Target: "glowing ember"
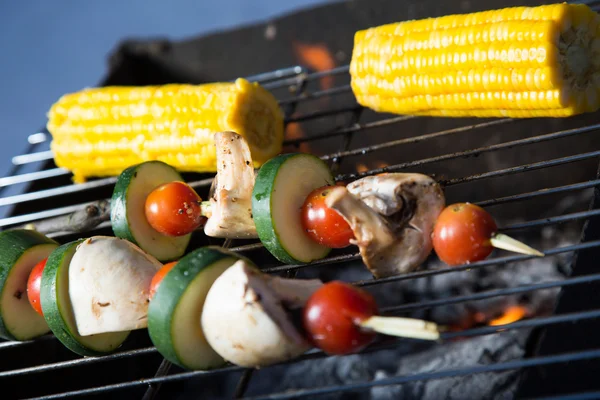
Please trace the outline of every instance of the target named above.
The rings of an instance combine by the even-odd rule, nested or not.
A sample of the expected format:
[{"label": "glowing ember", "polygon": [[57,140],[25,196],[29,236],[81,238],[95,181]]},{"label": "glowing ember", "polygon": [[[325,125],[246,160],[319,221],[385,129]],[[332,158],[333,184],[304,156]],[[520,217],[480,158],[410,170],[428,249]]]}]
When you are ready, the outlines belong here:
[{"label": "glowing ember", "polygon": [[510,307],[505,311],[503,315],[498,318],[491,320],[489,323],[490,326],[495,326],[509,324],[517,321],[526,317],[527,315],[527,310],[521,306],[516,305]]},{"label": "glowing ember", "polygon": [[[325,44],[308,44],[297,42],[293,43],[294,52],[300,63],[320,72],[329,70],[335,68],[335,59]],[[329,75],[320,78],[320,86],[322,90],[333,88],[333,77]]]}]

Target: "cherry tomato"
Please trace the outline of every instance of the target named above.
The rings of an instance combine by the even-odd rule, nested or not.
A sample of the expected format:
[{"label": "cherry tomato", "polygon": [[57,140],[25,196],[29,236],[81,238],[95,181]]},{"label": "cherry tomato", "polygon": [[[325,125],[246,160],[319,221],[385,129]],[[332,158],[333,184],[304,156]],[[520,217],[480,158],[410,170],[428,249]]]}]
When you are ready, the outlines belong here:
[{"label": "cherry tomato", "polygon": [[151,281],[150,285],[149,294],[149,299],[152,299],[156,292],[160,284],[166,275],[177,263],[177,260],[166,264],[156,273]]},{"label": "cherry tomato", "polygon": [[147,196],[145,204],[145,215],[150,225],[157,231],[165,235],[172,236],[180,236],[188,234],[194,231],[202,223],[203,219],[200,205],[201,199],[194,189],[183,182],[173,182],[164,184],[155,189]]},{"label": "cherry tomato", "polygon": [[332,248],[343,248],[351,245],[350,240],[355,237],[353,232],[346,220],[336,211],[330,208],[325,204],[325,200],[332,186],[323,186],[312,191],[307,197],[301,209],[301,218],[303,227],[307,233],[313,240],[322,245]]},{"label": "cherry tomato", "polygon": [[47,258],[35,265],[35,266],[30,273],[27,283],[27,294],[29,302],[34,310],[40,315],[43,316],[42,307],[41,309],[40,292],[42,274],[47,262]]},{"label": "cherry tomato", "polygon": [[490,239],[498,230],[495,220],[489,213],[479,206],[468,203],[458,203],[446,207],[441,213],[436,222],[433,233],[433,247],[439,258],[448,265],[458,265],[482,260],[489,256],[493,249]]},{"label": "cherry tomato", "polygon": [[343,282],[333,281],[322,286],[309,298],[303,313],[303,325],[314,345],[330,355],[340,355],[358,352],[372,342],[376,336],[375,332],[364,330],[357,324],[377,314],[378,310],[375,300],[368,292]]}]

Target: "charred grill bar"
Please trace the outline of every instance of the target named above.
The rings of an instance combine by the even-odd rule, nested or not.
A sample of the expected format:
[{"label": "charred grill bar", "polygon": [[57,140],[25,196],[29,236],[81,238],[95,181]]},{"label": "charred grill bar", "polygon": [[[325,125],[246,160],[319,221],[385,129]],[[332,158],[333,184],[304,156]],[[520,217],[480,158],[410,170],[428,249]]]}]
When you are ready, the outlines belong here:
[{"label": "charred grill bar", "polygon": [[[437,344],[391,339],[374,344],[362,354],[343,357],[327,357],[321,352],[309,352],[293,362],[252,372],[235,366],[208,372],[185,372],[161,359],[144,332],[135,332],[120,353],[98,358],[77,358],[50,336],[29,343],[0,342],[0,382],[17,398],[59,398],[97,394],[119,398],[150,398],[243,397],[278,399],[328,395],[332,398],[369,395],[379,398],[437,398],[442,392],[448,399],[484,395],[492,399],[516,393],[519,398],[599,398],[600,385],[594,373],[600,368],[600,340],[595,333],[600,325],[600,272],[596,266],[600,252],[599,125],[594,113],[564,120],[467,120],[379,115],[357,106],[349,89],[348,63],[353,32],[364,27],[408,19],[522,4],[514,1],[479,4],[427,1],[415,3],[357,1],[326,6],[265,24],[203,39],[175,44],[163,41],[125,43],[113,57],[111,75],[102,83],[139,85],[178,82],[199,83],[248,75],[275,93],[286,114],[287,132],[286,151],[311,151],[331,163],[341,182],[384,171],[410,171],[431,174],[444,185],[449,202],[471,201],[490,208],[503,230],[543,250],[547,256],[538,261],[527,256],[502,253],[484,261],[449,269],[432,257],[420,271],[374,281],[360,264],[356,249],[333,252],[331,257],[308,265],[279,265],[256,241],[223,242],[196,234],[190,247],[220,243],[250,256],[269,273],[350,280],[372,291],[388,313],[428,318],[452,327]],[[0,179],[0,206],[7,216],[0,220],[2,229],[69,215],[110,197],[115,178],[97,179],[81,185],[71,185],[69,172],[56,168],[47,149],[49,136],[31,135],[27,152],[14,158],[12,175]],[[77,232],[59,231],[49,235],[62,242],[96,234],[112,234],[108,219],[100,213],[97,225]],[[186,177],[205,199],[213,177],[190,173]],[[241,50],[228,61],[216,50],[225,40]],[[309,56],[316,52],[324,55],[326,64]],[[275,65],[300,65],[269,72]],[[203,61],[202,54],[210,54],[214,62]],[[598,11],[600,2],[587,2]],[[258,45],[243,46],[245,39]],[[509,310],[521,313],[510,317]],[[322,69],[333,62],[333,69]]]}]

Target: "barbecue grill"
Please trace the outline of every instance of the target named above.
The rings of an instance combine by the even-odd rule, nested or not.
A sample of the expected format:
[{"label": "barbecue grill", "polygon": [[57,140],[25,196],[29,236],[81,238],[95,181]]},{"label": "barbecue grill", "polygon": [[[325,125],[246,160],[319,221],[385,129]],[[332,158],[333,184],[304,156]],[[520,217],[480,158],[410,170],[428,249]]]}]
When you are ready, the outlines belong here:
[{"label": "barbecue grill", "polygon": [[[487,392],[473,385],[463,398],[483,393],[491,398],[600,398],[600,383],[595,375],[600,367],[600,322],[600,275],[596,267],[600,252],[600,139],[596,138],[600,126],[594,113],[564,120],[446,119],[377,114],[357,106],[350,91],[347,65],[316,71],[303,64],[246,77],[274,92],[285,112],[287,127],[286,151],[311,151],[330,163],[340,182],[386,171],[416,171],[434,175],[445,187],[448,203],[467,200],[486,207],[498,218],[502,230],[541,249],[546,255],[543,260],[499,252],[487,260],[453,268],[442,267],[433,256],[422,270],[404,275],[376,280],[366,277],[355,249],[337,250],[328,258],[306,265],[280,265],[257,242],[210,239],[196,234],[189,248],[218,243],[253,258],[266,272],[288,276],[350,279],[373,293],[382,303],[385,313],[423,317],[455,326],[443,334],[440,344],[405,340],[381,340],[363,351],[365,358],[381,355],[406,356],[412,365],[401,370],[368,376],[356,374],[363,356],[329,357],[316,350],[286,364],[255,371],[231,366],[207,372],[186,372],[164,360],[152,346],[145,331],[136,331],[117,353],[103,357],[77,358],[50,335],[31,342],[0,342],[0,379],[6,398],[57,398],[98,395],[113,398],[237,398],[244,397],[278,399],[324,395],[334,398],[359,398],[366,394],[376,398],[435,398],[425,383],[452,379],[454,383],[478,376],[511,376],[510,383]],[[1,203],[5,216],[0,222],[2,229],[30,224],[84,210],[97,214],[99,225],[77,232],[55,232],[48,235],[62,243],[90,235],[112,234],[108,217],[92,206],[100,199],[109,198],[116,178],[95,179],[81,185],[71,185],[69,172],[55,167],[48,147],[50,136],[44,131],[29,136],[27,152],[14,158],[10,175],[0,179]],[[157,63],[161,56],[155,55],[155,64],[162,67],[135,78],[116,67],[104,84],[148,84],[179,81],[198,82],[202,79],[188,74],[184,67]],[[490,345],[488,358],[471,361],[466,355],[463,364],[441,364],[420,368],[416,363],[431,354],[438,357],[460,345],[464,355]],[[323,367],[348,358],[346,376],[325,378],[295,386],[288,371],[340,371]],[[185,174],[186,179],[205,199],[213,178],[206,174]],[[495,349],[495,343],[509,343],[514,332],[527,332],[519,338],[523,351],[514,357],[506,357],[507,350]],[[510,305],[528,308],[520,316],[509,318]],[[125,44],[119,54],[131,55],[136,44]],[[401,358],[393,358],[391,365],[403,363]],[[153,49],[161,48],[161,42],[152,42]],[[600,2],[590,2],[590,6],[600,9]],[[461,398],[449,392],[446,398]]]}]

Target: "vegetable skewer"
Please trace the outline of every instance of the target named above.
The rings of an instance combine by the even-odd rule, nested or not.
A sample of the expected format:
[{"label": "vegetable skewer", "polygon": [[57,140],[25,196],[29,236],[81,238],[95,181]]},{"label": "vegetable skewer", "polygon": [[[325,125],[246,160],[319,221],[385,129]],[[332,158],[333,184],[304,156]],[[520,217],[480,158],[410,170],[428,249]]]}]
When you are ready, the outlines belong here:
[{"label": "vegetable skewer", "polygon": [[[249,147],[244,138],[233,132],[215,133],[218,166],[209,201],[202,201],[193,188],[186,184],[172,167],[160,162],[148,162],[124,171],[115,186],[111,216],[116,236],[131,240],[163,262],[176,259],[185,252],[192,232],[203,226],[206,236],[228,238],[259,238],[275,258],[284,263],[305,263],[324,258],[332,248],[342,248],[353,244],[358,246],[364,263],[376,278],[392,276],[413,271],[423,263],[435,247],[441,259],[451,265],[479,260],[488,256],[493,247],[539,256],[544,254],[498,232],[493,219],[482,210],[478,211],[483,228],[477,228],[473,221],[461,236],[454,227],[447,229],[453,215],[444,209],[445,201],[443,190],[430,176],[414,173],[385,173],[364,177],[345,186],[335,185],[332,173],[323,161],[311,154],[284,154],[269,160],[255,175]],[[472,254],[463,255],[454,260],[446,253],[456,253],[470,245]],[[490,228],[488,234],[475,231]]]}]

